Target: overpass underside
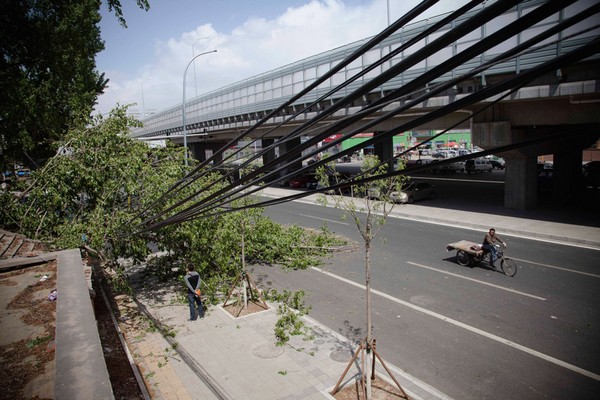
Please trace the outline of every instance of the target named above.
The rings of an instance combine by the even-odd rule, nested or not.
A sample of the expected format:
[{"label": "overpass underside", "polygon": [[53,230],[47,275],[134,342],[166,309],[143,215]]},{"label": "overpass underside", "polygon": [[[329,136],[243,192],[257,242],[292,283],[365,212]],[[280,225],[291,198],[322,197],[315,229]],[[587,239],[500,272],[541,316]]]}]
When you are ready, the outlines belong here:
[{"label": "overpass underside", "polygon": [[[508,102],[501,102],[483,110],[484,105],[479,106],[480,112],[473,117],[472,136],[473,142],[483,148],[494,148],[510,144],[535,141],[534,145],[525,146],[497,154],[506,160],[505,206],[514,209],[526,209],[538,207],[538,156],[553,154],[552,186],[550,195],[556,203],[571,203],[577,200],[584,188],[582,174],[583,150],[591,147],[600,138],[600,98],[598,91],[600,67],[596,64],[589,63],[586,69],[576,68],[566,68],[560,73],[568,73],[581,79],[588,77],[593,79],[586,81],[588,87],[586,91],[583,84],[573,90],[575,86],[571,84],[562,84],[554,74],[555,83],[531,87],[521,92],[519,96]],[[540,94],[544,95],[544,100],[540,100]]]}]

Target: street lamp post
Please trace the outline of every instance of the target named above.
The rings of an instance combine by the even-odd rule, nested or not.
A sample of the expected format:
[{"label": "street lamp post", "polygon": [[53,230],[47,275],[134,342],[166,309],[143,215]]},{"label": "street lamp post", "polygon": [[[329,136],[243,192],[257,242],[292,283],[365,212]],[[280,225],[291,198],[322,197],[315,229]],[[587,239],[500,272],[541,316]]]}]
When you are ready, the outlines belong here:
[{"label": "street lamp post", "polygon": [[387,26],[390,26],[390,5],[389,0],[387,0]]},{"label": "street lamp post", "polygon": [[[205,36],[195,39],[192,43],[192,55],[193,57],[196,55],[194,46],[195,42],[205,39],[207,39],[211,37],[209,36]],[[195,67],[195,63],[194,62],[193,68],[194,76],[195,94],[196,98],[198,95],[197,88],[196,71]]]},{"label": "street lamp post", "polygon": [[193,57],[189,62],[186,67],[184,71],[183,78],[183,109],[182,107],[183,136],[185,152],[185,156],[184,161],[186,168],[188,165],[188,154],[187,141],[186,118],[186,79],[187,71],[189,67],[195,59],[203,55],[216,52],[218,50],[213,50],[211,51],[203,52]]}]

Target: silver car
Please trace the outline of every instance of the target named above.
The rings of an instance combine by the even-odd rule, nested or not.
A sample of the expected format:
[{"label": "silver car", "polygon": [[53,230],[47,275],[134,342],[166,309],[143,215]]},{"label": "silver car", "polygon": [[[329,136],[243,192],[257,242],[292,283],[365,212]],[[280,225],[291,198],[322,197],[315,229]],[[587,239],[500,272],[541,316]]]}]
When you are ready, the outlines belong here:
[{"label": "silver car", "polygon": [[[408,186],[401,191],[394,191],[390,193],[389,200],[396,203],[407,203],[411,204],[416,201],[427,199],[435,199],[435,192],[433,186],[425,182],[411,182]],[[381,199],[380,191],[376,188],[370,188],[368,191],[368,197],[376,199]]]}]

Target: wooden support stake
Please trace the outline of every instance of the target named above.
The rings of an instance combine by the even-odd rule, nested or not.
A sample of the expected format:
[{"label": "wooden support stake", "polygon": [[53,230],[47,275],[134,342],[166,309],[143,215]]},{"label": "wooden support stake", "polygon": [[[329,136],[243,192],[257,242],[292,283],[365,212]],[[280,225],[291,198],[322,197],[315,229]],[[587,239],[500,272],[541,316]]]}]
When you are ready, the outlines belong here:
[{"label": "wooden support stake", "polygon": [[227,304],[227,302],[231,296],[237,285],[240,279],[240,276],[237,276],[235,281],[231,288],[231,289],[224,303],[223,302],[223,306],[224,308]]},{"label": "wooden support stake", "polygon": [[342,381],[345,377],[351,366],[356,360],[360,352],[362,351],[364,344],[365,343],[361,342],[355,353],[353,357],[348,364],[346,368],[330,394],[334,395],[339,391],[339,387]]},{"label": "wooden support stake", "polygon": [[373,349],[375,355],[382,365],[388,374],[397,386],[401,392],[404,397],[408,400],[410,400],[410,398],[402,388],[401,386],[395,378],[394,376],[388,368],[383,360],[380,356],[376,351],[377,350]]},{"label": "wooden support stake", "polygon": [[248,281],[250,287],[255,289],[257,293],[259,298],[263,304],[263,308],[268,310],[268,306],[262,295],[260,291],[254,283],[248,273],[246,273],[246,277]]}]

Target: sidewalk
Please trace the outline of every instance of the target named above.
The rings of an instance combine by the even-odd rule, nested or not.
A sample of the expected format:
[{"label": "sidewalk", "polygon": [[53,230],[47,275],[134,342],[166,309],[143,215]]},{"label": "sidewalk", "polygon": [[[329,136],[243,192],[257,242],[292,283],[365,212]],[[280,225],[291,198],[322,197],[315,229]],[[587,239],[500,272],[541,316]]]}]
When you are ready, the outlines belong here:
[{"label": "sidewalk", "polygon": [[[155,398],[164,399],[240,399],[275,400],[310,399],[316,400],[333,399],[329,394],[341,376],[352,357],[355,346],[345,338],[308,317],[303,318],[315,337],[311,341],[305,341],[300,337],[292,337],[287,346],[275,346],[274,326],[278,318],[275,306],[271,305],[271,309],[236,319],[220,307],[211,307],[203,320],[188,321],[188,305],[162,306],[145,301],[146,307],[153,317],[177,331],[175,339],[178,355],[170,359],[168,366],[173,372],[169,381],[160,382],[154,389]],[[386,364],[408,395],[415,400],[450,399],[426,384],[393,366]],[[358,371],[354,364],[342,383],[353,381]],[[155,349],[163,349],[171,344],[165,342],[157,345]],[[381,369],[380,376],[387,375]]]},{"label": "sidewalk", "polygon": [[[292,337],[288,346],[275,347],[274,325],[278,318],[275,308],[237,319],[219,307],[211,307],[204,320],[189,322],[187,305],[169,304],[164,297],[157,297],[157,301],[139,296],[149,315],[178,332],[174,339],[158,338],[156,344],[144,343],[146,353],[176,344],[177,355],[171,359],[165,369],[171,378],[164,379],[153,388],[156,399],[239,399],[281,400],[302,399],[333,399],[328,393],[334,387],[353,355],[354,345],[345,338],[306,316],[305,321],[314,333],[314,340],[305,342],[299,337]],[[538,219],[525,219],[508,216],[452,210],[419,205],[402,205],[395,208],[393,216],[439,224],[445,224],[484,231],[493,226],[501,233],[600,249],[600,227],[581,226]],[[415,400],[450,399],[424,382],[420,381],[392,365],[387,364],[405,391]],[[282,188],[269,188],[260,194],[270,197],[283,197],[291,192]],[[343,382],[353,380],[358,370],[354,364]],[[314,203],[317,195],[312,194],[298,201]]]}]

